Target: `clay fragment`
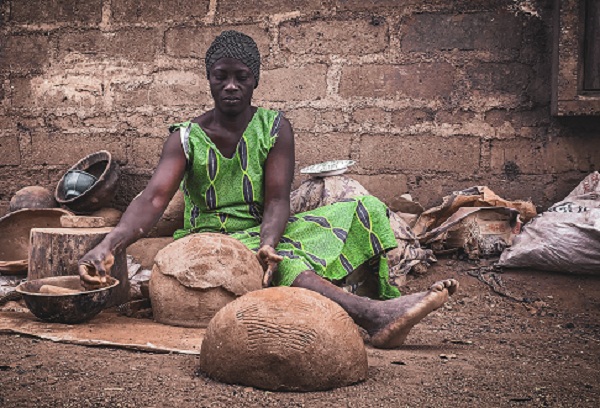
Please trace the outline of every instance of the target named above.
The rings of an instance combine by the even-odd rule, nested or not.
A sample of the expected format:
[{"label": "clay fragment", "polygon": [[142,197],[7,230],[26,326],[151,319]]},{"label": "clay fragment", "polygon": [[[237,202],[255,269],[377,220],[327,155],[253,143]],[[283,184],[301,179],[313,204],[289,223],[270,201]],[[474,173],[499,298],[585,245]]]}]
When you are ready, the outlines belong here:
[{"label": "clay fragment", "polygon": [[82,291],[62,287],[51,285],[44,285],[39,288],[39,293],[48,294],[72,294],[79,293]]}]

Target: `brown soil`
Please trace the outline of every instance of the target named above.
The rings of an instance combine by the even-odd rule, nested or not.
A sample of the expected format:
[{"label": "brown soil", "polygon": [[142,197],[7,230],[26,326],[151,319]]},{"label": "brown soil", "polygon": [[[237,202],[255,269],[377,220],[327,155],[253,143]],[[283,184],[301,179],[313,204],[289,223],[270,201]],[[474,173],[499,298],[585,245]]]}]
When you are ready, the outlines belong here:
[{"label": "brown soil", "polygon": [[159,354],[54,343],[22,336],[0,335],[0,407],[230,407],[245,406],[318,407],[333,406],[362,407],[597,407],[600,399],[600,277],[587,277],[524,271],[511,271],[500,274],[504,287],[499,289],[513,298],[500,295],[468,273],[476,271],[472,264],[442,260],[427,275],[409,281],[408,293],[424,290],[434,281],[447,277],[459,279],[461,287],[451,301],[414,328],[402,349],[389,351],[368,348],[369,376],[364,383],[327,392],[305,393],[271,393],[247,387],[224,385],[197,374],[199,356]]}]

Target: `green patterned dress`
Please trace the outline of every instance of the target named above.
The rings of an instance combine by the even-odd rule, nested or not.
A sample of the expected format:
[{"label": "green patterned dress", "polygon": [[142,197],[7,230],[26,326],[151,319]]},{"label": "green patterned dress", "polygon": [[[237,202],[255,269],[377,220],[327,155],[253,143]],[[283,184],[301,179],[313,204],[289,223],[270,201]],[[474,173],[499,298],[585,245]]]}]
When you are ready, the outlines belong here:
[{"label": "green patterned dress", "polygon": [[[258,107],[239,142],[234,156],[230,158],[224,157],[215,145],[198,124],[190,122],[179,123],[171,126],[170,131],[180,130],[184,150],[188,162],[187,170],[181,185],[185,199],[184,228],[177,231],[173,238],[177,239],[192,233],[217,232],[227,234],[239,240],[256,253],[260,243],[260,225],[262,221],[264,190],[264,165],[270,150],[276,142],[282,113]],[[384,254],[397,245],[388,217],[387,207],[374,196],[364,196],[326,206],[290,217],[284,233],[276,249],[283,258],[273,279],[275,285],[291,285],[298,275],[305,270],[313,270],[321,276],[336,283],[343,282],[346,277],[359,266],[366,264],[378,278],[380,299],[397,298],[401,293],[389,281],[388,264]]]}]

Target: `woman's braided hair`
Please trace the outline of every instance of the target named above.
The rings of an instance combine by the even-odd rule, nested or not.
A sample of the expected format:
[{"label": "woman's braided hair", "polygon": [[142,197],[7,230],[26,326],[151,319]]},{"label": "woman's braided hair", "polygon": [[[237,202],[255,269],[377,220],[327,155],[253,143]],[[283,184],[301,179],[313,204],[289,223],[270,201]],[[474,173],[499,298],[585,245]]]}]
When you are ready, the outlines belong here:
[{"label": "woman's braided hair", "polygon": [[238,60],[245,64],[252,72],[256,81],[255,88],[258,86],[260,71],[260,53],[254,40],[247,35],[237,31],[231,30],[222,32],[219,36],[217,36],[206,52],[205,61],[207,76],[209,79],[209,71],[213,64],[222,58],[233,58]]}]

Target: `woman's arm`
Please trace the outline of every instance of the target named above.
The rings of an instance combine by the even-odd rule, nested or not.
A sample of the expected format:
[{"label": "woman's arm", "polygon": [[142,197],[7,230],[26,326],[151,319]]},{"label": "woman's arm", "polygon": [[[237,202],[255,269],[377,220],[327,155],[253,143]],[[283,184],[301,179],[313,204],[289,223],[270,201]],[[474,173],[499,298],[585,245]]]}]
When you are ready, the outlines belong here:
[{"label": "woman's arm", "polygon": [[125,248],[146,234],[160,218],[176,191],[185,172],[186,160],[181,144],[179,130],[170,135],[164,144],[162,153],[157,167],[147,186],[140,195],[131,202],[117,226],[105,237],[103,241],[85,255],[79,262],[79,271],[81,279],[86,286],[99,286],[106,280],[105,276],[112,265],[114,252],[118,249]]},{"label": "woman's arm", "polygon": [[269,153],[265,165],[265,197],[263,217],[260,234],[261,240],[260,249],[258,253],[259,259],[266,268],[263,285],[268,286],[275,268],[282,258],[276,254],[275,249],[285,229],[289,217],[291,184],[293,179],[295,159],[293,131],[288,119],[282,118],[276,143]]}]

